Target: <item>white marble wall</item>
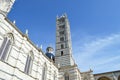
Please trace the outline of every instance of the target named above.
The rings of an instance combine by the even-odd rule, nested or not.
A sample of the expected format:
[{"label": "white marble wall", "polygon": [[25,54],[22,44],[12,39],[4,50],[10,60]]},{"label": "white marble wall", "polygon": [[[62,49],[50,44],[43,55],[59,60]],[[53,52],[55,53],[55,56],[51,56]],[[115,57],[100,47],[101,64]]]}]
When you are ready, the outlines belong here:
[{"label": "white marble wall", "polygon": [[[0,17],[0,47],[3,41],[4,36],[8,33],[12,33],[14,38],[14,43],[12,44],[12,48],[10,49],[9,54],[6,60],[5,61],[1,61],[0,59],[0,79],[11,80],[42,80],[41,78],[42,74],[42,70],[45,64],[47,65],[47,75],[46,80],[54,80],[53,77],[54,79],[54,75],[55,73],[56,80],[58,80],[57,77],[58,77],[57,73],[58,75],[58,70],[56,66],[45,56],[43,52],[32,43],[24,34],[19,31],[15,25],[16,24],[11,23],[9,20],[5,19],[4,18],[1,14]],[[32,70],[31,74],[28,75],[24,73],[24,70],[26,62],[27,56],[30,51],[33,51],[34,57],[33,63]]]}]

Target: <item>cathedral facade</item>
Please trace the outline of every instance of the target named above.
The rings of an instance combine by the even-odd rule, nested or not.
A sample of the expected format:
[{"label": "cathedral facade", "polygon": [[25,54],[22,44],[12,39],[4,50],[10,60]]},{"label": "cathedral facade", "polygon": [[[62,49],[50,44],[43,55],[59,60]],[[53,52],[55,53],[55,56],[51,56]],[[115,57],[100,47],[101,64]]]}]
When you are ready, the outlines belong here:
[{"label": "cathedral facade", "polygon": [[103,73],[97,74],[93,74],[91,70],[85,72],[81,72],[78,68],[72,56],[72,47],[70,31],[70,27],[68,19],[66,14],[63,15],[59,17],[57,17],[56,22],[56,42],[55,55],[53,55],[53,49],[52,47],[48,47],[45,54],[40,47],[39,49],[29,38],[27,30],[25,35],[19,30],[15,24],[15,22],[11,22],[7,17],[8,14],[11,9],[13,4],[14,4],[15,0],[0,0],[0,80],[120,80],[120,71],[114,71]]}]

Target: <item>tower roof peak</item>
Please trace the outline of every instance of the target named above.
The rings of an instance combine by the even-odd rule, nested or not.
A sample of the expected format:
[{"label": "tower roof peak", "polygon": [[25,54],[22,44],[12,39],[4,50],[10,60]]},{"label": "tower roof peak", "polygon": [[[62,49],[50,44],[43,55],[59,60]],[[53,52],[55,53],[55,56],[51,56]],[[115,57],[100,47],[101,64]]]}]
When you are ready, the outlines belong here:
[{"label": "tower roof peak", "polygon": [[67,18],[67,14],[65,13],[60,16],[57,15],[57,19],[63,18]]}]

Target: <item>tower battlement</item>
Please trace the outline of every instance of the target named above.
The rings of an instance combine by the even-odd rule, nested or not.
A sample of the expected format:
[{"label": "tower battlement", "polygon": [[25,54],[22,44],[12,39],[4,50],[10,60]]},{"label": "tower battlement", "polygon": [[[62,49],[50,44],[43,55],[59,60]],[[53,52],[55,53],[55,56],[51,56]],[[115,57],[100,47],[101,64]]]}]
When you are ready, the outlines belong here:
[{"label": "tower battlement", "polygon": [[63,18],[67,18],[67,14],[65,12],[63,15],[59,16],[57,14],[57,20]]}]

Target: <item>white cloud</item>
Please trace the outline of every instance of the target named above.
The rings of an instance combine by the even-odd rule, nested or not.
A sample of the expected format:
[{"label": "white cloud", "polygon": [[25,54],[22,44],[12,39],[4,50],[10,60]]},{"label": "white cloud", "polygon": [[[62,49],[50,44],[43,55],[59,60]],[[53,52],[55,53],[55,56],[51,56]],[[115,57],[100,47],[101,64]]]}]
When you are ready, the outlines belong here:
[{"label": "white cloud", "polygon": [[97,66],[104,65],[110,62],[112,62],[116,60],[119,60],[120,58],[120,56],[114,56],[116,57],[111,57],[111,58],[104,60],[106,59],[103,60],[102,58],[98,64],[96,61],[97,65]]},{"label": "white cloud", "polygon": [[[79,48],[79,52],[78,50],[74,55],[75,59],[78,64],[78,65],[81,69],[82,70],[88,69],[89,67],[93,67],[97,70],[94,72],[99,71],[94,67],[96,67],[100,66],[99,67],[98,69],[103,67],[106,68],[103,66],[107,65],[111,65],[109,64],[113,62],[117,61],[116,62],[120,60],[120,55],[117,53],[120,52],[119,48],[115,45],[120,45],[120,35],[119,33],[117,34],[113,34],[109,36],[107,36],[103,38],[99,38],[95,40],[93,40],[90,42],[85,43],[82,45],[83,46]],[[79,40],[77,43],[79,44]],[[77,48],[79,47],[75,47],[75,49]],[[116,66],[118,64],[117,62]],[[116,46],[116,50],[115,48]],[[111,68],[112,70],[112,67]]]}]

